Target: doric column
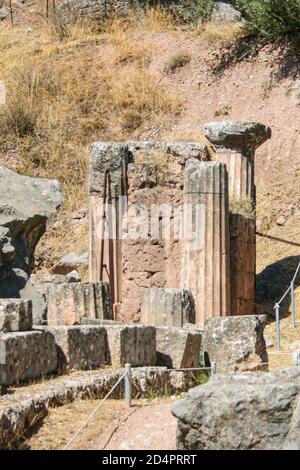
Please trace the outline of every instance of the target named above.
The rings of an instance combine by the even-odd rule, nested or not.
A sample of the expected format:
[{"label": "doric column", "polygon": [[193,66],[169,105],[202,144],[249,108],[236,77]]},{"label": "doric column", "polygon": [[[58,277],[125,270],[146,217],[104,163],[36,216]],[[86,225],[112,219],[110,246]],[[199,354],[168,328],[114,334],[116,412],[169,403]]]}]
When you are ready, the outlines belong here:
[{"label": "doric column", "polygon": [[255,216],[256,196],[254,163],[255,159],[255,150],[262,144],[271,137],[271,129],[259,123],[223,121],[209,122],[205,127],[205,134],[207,138],[213,145],[216,152],[216,161],[225,164],[228,172],[230,209],[232,213],[230,219],[230,242],[231,292],[231,315],[237,315],[253,314],[254,305],[256,264],[256,229]]},{"label": "doric column", "polygon": [[216,161],[226,164],[229,180],[229,196],[238,199],[250,199],[255,205],[255,183],[254,164],[255,150],[264,142],[271,137],[271,129],[259,123],[226,121],[216,121],[205,124],[205,135],[209,141],[213,144],[216,152]]},{"label": "doric column", "polygon": [[195,300],[196,314],[196,324],[201,327],[209,317],[230,315],[230,279],[229,264],[228,177],[225,165],[214,162],[202,162],[192,159],[187,162],[185,170],[184,193],[184,241],[182,271],[182,286],[193,294]]}]

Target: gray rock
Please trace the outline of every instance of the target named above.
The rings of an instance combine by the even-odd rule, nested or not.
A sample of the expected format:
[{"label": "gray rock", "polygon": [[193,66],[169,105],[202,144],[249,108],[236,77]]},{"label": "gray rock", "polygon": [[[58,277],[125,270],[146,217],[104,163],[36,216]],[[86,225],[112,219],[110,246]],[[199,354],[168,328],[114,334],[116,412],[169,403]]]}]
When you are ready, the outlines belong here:
[{"label": "gray rock", "polygon": [[25,299],[29,299],[32,301],[33,311],[33,323],[38,325],[39,324],[47,324],[47,290],[49,285],[56,284],[60,284],[64,283],[74,282],[74,278],[62,275],[42,275],[32,274],[29,279],[24,288],[20,292],[21,298]]},{"label": "gray rock", "polygon": [[267,322],[267,317],[264,315],[247,315],[243,316],[237,316],[214,318],[210,319],[206,322],[203,334],[203,351],[207,353],[210,362],[216,362],[218,368],[226,367],[226,371],[253,370],[267,367],[259,365],[268,362],[268,357],[263,332]]},{"label": "gray rock", "polygon": [[25,285],[34,263],[34,251],[39,240],[45,231],[48,219],[62,203],[62,199],[58,181],[22,176],[0,166],[0,298],[12,298],[20,296],[20,291]]},{"label": "gray rock", "polygon": [[31,380],[45,376],[50,373],[55,371],[57,367],[57,356],[54,338],[51,333],[44,331],[31,331],[29,332],[23,332],[5,333],[0,336],[0,385],[6,385],[15,384],[27,380]]},{"label": "gray rock", "polygon": [[205,125],[205,135],[210,142],[217,148],[227,148],[238,151],[250,150],[253,151],[267,140],[271,138],[271,129],[263,124],[252,122],[222,121],[214,121]]},{"label": "gray rock", "polygon": [[296,366],[300,366],[300,350],[297,350],[293,352],[292,359],[294,365]]},{"label": "gray rock", "polygon": [[10,332],[25,331],[30,331],[32,328],[32,303],[30,300],[8,299],[4,300],[0,299],[0,332],[6,333]]},{"label": "gray rock", "polygon": [[195,306],[193,297],[191,293],[184,289],[161,288],[157,288],[144,288],[142,292],[141,317],[141,323],[147,325],[177,327],[181,328],[186,323],[195,323]]},{"label": "gray rock", "polygon": [[75,19],[79,17],[88,17],[94,19],[102,19],[107,17],[118,16],[124,16],[129,12],[130,1],[126,0],[62,0],[58,6],[58,12],[67,22]]},{"label": "gray rock", "polygon": [[300,416],[299,409],[300,387],[300,369],[286,369],[271,373],[252,373],[217,375],[206,384],[189,390],[187,398],[172,405],[172,413],[178,418],[177,449],[182,450],[278,450],[286,448],[300,449]]},{"label": "gray rock", "polygon": [[[6,5],[2,6],[2,8],[0,3],[0,21],[5,19],[6,18],[10,15],[10,9],[6,6],[4,6]],[[3,5],[3,3],[1,4]]]},{"label": "gray rock", "polygon": [[112,308],[111,304],[109,284],[105,282],[91,283],[80,283],[71,283],[51,284],[47,286],[46,298],[47,302],[47,324],[52,325],[73,325],[80,324],[83,318],[88,319],[112,319]]},{"label": "gray rock", "polygon": [[201,343],[201,334],[198,330],[164,327],[156,327],[156,350],[157,366],[166,366],[170,368],[188,368],[199,367],[199,363]]},{"label": "gray rock", "polygon": [[52,272],[52,273],[57,274],[61,274],[65,275],[79,268],[84,267],[88,267],[88,252],[85,253],[79,256],[75,253],[71,252],[63,258],[53,267]]},{"label": "gray rock", "polygon": [[155,328],[151,326],[133,325],[126,325],[104,325],[107,330],[109,351],[108,363],[115,367],[123,366],[127,363],[129,363],[134,367],[155,366],[156,362],[156,332]]},{"label": "gray rock", "polygon": [[57,350],[58,364],[60,370],[90,370],[98,368],[107,364],[108,346],[106,328],[99,326],[65,326],[39,327],[44,331],[48,331],[54,336]]},{"label": "gray rock", "polygon": [[213,22],[222,23],[222,22],[229,23],[237,23],[241,26],[245,24],[245,20],[241,12],[236,8],[234,4],[235,2],[231,0],[223,1],[217,1],[216,0],[211,19]]}]

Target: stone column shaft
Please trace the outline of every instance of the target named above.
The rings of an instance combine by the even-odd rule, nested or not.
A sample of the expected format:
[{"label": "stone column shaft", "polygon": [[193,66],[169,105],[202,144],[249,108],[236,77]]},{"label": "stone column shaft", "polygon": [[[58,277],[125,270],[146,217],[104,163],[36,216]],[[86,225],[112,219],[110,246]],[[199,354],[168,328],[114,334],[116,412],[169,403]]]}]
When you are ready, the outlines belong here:
[{"label": "stone column shaft", "polygon": [[[187,164],[185,171],[184,196],[184,229],[185,233],[182,272],[182,286],[193,294],[195,300],[196,316],[196,324],[202,327],[208,318],[228,315],[230,310],[229,236],[228,213],[228,178],[225,165],[213,162],[199,162],[191,159]],[[188,228],[192,226],[193,234],[192,240]],[[191,225],[191,210],[193,213]],[[199,216],[197,220],[196,211]]]}]

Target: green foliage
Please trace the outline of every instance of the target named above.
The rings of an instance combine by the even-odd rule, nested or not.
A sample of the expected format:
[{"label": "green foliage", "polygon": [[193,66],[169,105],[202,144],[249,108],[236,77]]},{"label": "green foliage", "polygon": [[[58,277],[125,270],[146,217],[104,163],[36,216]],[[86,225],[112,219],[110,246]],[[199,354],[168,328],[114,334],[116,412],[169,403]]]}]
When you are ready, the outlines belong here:
[{"label": "green foliage", "polygon": [[256,34],[261,37],[270,40],[274,40],[285,37],[292,39],[299,36],[300,32],[300,0],[237,0],[237,4],[244,12],[249,21],[251,27]]},{"label": "green foliage", "polygon": [[202,21],[208,21],[210,18],[213,10],[214,4],[214,0],[181,0],[177,3],[170,5],[172,12],[183,22],[187,24],[197,24]]}]

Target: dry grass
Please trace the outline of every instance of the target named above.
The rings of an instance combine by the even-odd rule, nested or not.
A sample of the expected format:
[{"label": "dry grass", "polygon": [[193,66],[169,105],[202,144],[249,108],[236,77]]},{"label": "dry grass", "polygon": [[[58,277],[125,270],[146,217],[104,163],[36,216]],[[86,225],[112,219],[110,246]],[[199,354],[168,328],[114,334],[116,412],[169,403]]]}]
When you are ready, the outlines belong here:
[{"label": "dry grass", "polygon": [[228,43],[234,41],[243,36],[247,34],[243,28],[238,25],[231,23],[216,23],[208,22],[203,27],[199,27],[198,31],[209,43],[222,42]]},{"label": "dry grass", "polygon": [[87,230],[84,226],[74,229],[71,224],[71,212],[87,205],[87,174],[89,154],[88,145],[95,140],[131,140],[133,131],[140,133],[145,129],[168,127],[181,110],[181,101],[175,93],[167,91],[157,77],[150,72],[151,48],[143,39],[143,32],[168,30],[174,27],[171,15],[156,7],[143,13],[130,14],[128,18],[108,21],[102,24],[100,31],[92,24],[78,22],[68,27],[66,34],[62,35],[51,25],[42,24],[39,29],[3,28],[0,34],[0,80],[4,80],[7,88],[7,105],[0,108],[1,154],[13,154],[16,169],[23,174],[60,179],[65,201],[58,223],[52,224],[39,248],[39,256],[52,264],[69,250],[80,252],[85,251],[87,246]]},{"label": "dry grass", "polygon": [[189,53],[185,52],[179,52],[172,56],[169,60],[165,65],[164,70],[167,73],[173,73],[177,71],[177,69],[184,67],[186,65],[191,62],[191,57]]},{"label": "dry grass", "polygon": [[[24,448],[28,448],[32,450],[62,450],[88,416],[96,407],[99,403],[99,400],[79,400],[74,402],[52,410],[46,418],[32,427],[30,431],[25,437]],[[113,422],[126,412],[123,400],[107,400],[88,425],[70,446],[70,449],[80,448],[84,445],[92,444],[95,437],[99,437]]]}]

